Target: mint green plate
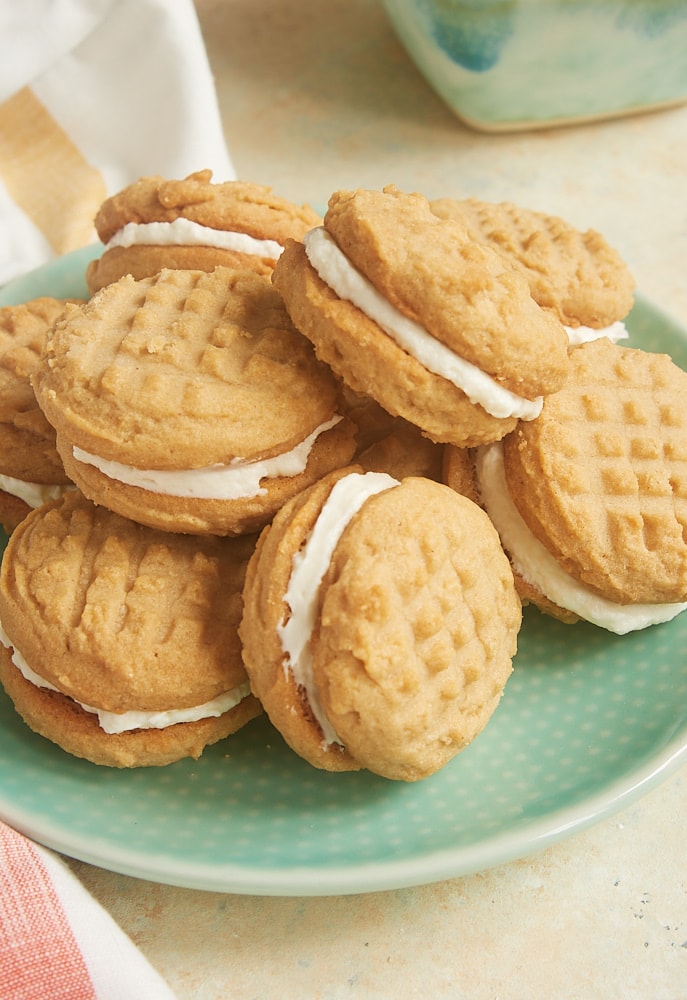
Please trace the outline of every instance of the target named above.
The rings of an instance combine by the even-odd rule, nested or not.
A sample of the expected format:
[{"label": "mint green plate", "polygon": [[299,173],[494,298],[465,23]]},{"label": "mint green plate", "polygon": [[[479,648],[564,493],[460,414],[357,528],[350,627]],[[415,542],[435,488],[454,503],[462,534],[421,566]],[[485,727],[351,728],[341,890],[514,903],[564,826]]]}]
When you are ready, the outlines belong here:
[{"label": "mint green plate", "polygon": [[[234,737],[206,751],[200,761],[182,761],[162,769],[112,770],[73,758],[27,729],[4,694],[0,694],[0,817],[35,840],[65,854],[117,872],[175,885],[223,892],[299,896],[355,893],[417,885],[478,871],[536,851],[613,813],[639,797],[687,760],[687,613],[669,623],[620,638],[588,625],[564,626],[527,608],[514,671],[495,715],[478,739],[439,773],[417,784],[394,783],[368,774],[332,774],[316,771],[291,752],[264,718],[256,720]],[[83,267],[99,248],[85,248],[0,290],[0,306],[43,294],[84,296]],[[628,322],[632,345],[670,353],[681,367],[687,367],[687,331],[640,298]]]}]

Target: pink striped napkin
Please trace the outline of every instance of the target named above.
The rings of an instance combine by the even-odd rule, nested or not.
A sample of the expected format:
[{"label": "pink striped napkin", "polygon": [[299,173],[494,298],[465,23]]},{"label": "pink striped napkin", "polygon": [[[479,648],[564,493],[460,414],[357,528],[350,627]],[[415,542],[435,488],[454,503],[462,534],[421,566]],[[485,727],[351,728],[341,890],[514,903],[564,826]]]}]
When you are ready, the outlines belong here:
[{"label": "pink striped napkin", "polygon": [[35,844],[0,821],[0,999],[5,1000],[167,1000],[174,1000],[173,993],[131,940],[56,854]]}]

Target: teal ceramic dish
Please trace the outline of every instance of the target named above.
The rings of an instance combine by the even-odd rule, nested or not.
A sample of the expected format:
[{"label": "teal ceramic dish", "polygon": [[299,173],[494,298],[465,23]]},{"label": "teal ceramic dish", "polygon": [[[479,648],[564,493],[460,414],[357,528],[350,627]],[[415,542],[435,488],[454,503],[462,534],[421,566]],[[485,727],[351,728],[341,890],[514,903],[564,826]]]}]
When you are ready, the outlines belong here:
[{"label": "teal ceramic dish", "polygon": [[664,107],[687,100],[687,2],[683,0],[384,0],[384,6],[399,38],[426,79],[461,120],[477,129],[501,131],[544,127],[625,115]]},{"label": "teal ceramic dish", "polygon": [[[438,774],[414,784],[387,781],[367,773],[332,774],[315,770],[290,751],[264,718],[254,720],[235,736],[206,750],[199,761],[185,760],[166,767],[119,771],[74,758],[30,731],[0,689],[0,817],[41,844],[115,872],[191,888],[237,893],[302,896],[356,893],[407,887],[475,872],[533,853],[627,806],[687,761],[687,613],[666,624],[619,638],[589,625],[564,626],[527,608],[513,673],[499,707],[482,734]],[[40,295],[86,295],[82,272],[98,248],[85,248],[0,290],[0,306]],[[641,298],[628,319],[632,345],[669,353],[687,369],[687,331]]]}]

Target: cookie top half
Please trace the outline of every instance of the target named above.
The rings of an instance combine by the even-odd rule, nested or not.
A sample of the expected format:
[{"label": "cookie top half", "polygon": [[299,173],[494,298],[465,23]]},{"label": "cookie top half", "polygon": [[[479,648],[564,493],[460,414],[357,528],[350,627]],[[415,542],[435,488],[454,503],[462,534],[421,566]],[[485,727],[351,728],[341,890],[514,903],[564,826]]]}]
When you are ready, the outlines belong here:
[{"label": "cookie top half", "polygon": [[309,227],[319,223],[318,215],[307,205],[300,206],[275,194],[270,187],[238,180],[213,183],[211,170],[202,170],[181,179],[170,179],[156,175],[143,177],[103,202],[95,218],[95,226],[101,240],[106,243],[127,223],[171,222],[182,217],[212,229],[242,232],[259,239],[271,239],[283,244],[287,238],[297,238]]},{"label": "cookie top half", "polygon": [[36,402],[30,383],[31,374],[39,367],[47,333],[61,317],[66,307],[65,301],[49,297],[40,297],[24,303],[0,308],[0,420],[4,422],[11,421],[18,411],[24,411]]},{"label": "cookie top half", "polygon": [[313,670],[330,723],[348,749],[366,767],[390,777],[412,780],[435,772],[480,734],[496,707],[512,668],[521,613],[510,570],[496,533],[480,508],[442,485],[423,478],[412,477],[369,500],[362,515],[353,519],[341,538],[322,583],[318,623],[313,634]]},{"label": "cookie top half", "polygon": [[310,343],[296,331],[269,279],[247,271],[218,268],[211,272],[170,270],[139,281],[126,277],[100,291],[83,307],[72,306],[47,340],[45,359],[33,382],[40,406],[63,440],[99,457],[143,469],[197,469],[232,460],[266,458],[294,447],[334,414],[339,389],[329,369],[316,360]]},{"label": "cookie top half", "polygon": [[604,339],[580,346],[572,352],[570,376],[564,388],[547,399],[537,420],[522,424],[502,442],[508,490],[520,514],[534,535],[556,558],[571,576],[606,598],[620,604],[674,603],[687,601],[687,375],[668,356],[615,345]]},{"label": "cookie top half", "polygon": [[431,201],[431,210],[441,218],[454,220],[464,225],[475,239],[491,247],[520,270],[528,282],[533,298],[543,307],[552,309],[565,325],[603,328],[625,317],[633,305],[634,280],[619,253],[594,229],[581,231],[559,217],[515,205],[509,202],[491,203],[474,198],[461,199],[444,198]]},{"label": "cookie top half", "polygon": [[246,564],[255,542],[250,538],[222,539],[167,534],[143,527],[85,500],[77,490],[31,513],[15,531],[4,554],[0,579],[0,620],[11,644],[39,676],[76,701],[112,712],[167,710],[201,705],[246,682],[237,635],[241,611],[241,593]]},{"label": "cookie top half", "polygon": [[424,195],[403,193],[392,186],[380,191],[338,191],[331,196],[323,225],[349,260],[397,310],[426,329],[434,338],[511,390],[530,399],[559,387],[567,367],[567,339],[560,323],[532,300],[526,280],[492,249],[473,239],[464,224],[437,218]]}]

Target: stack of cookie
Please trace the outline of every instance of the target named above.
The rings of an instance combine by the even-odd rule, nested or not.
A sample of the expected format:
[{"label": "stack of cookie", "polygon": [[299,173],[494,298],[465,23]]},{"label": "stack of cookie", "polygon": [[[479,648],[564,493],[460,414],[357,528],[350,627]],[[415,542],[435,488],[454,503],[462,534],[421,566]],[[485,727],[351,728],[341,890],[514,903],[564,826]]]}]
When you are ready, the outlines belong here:
[{"label": "stack of cookie", "polygon": [[510,675],[525,602],[570,622],[583,617],[617,633],[671,618],[687,601],[686,375],[664,357],[618,346],[632,301],[632,280],[619,256],[595,233],[580,233],[560,220],[510,206],[425,198],[396,190],[335,192],[323,219],[243,181],[216,185],[205,170],[179,182],[147,177],[104,203],[96,221],[106,250],[88,269],[89,303],[69,305],[50,329],[30,383],[72,491],[32,512],[12,532],[0,576],[1,678],[27,724],[70,752],[113,767],[161,764],[200,752],[264,710],[292,749],[320,769],[368,771],[411,782],[436,772],[480,733],[496,709]]},{"label": "stack of cookie", "polygon": [[[276,238],[304,232],[318,217],[245,184],[213,186],[203,173],[180,182],[142,181],[122,196],[144,228],[153,224],[145,213],[156,190],[167,214],[154,231],[158,241],[184,203],[195,216],[195,236],[210,206],[221,222],[221,205],[236,211],[239,226],[254,218],[252,234],[240,232],[241,260],[226,246],[191,249],[193,268],[159,268],[153,250],[135,254],[123,268],[150,273],[136,280],[129,274],[105,284],[87,303],[62,303],[60,321],[47,324],[41,356],[23,383],[49,435],[56,461],[72,488],[68,495],[37,508],[15,527],[4,557],[0,599],[3,634],[2,680],[20,713],[32,728],[74,754],[102,764],[121,767],[166,764],[185,756],[197,757],[207,745],[227,736],[263,710],[249,687],[238,637],[243,581],[257,532],[290,497],[330,471],[348,463],[355,452],[354,427],[341,411],[339,383],[294,328],[268,275]],[[112,273],[122,256],[107,249],[97,274]],[[276,220],[269,240],[255,233],[266,217]],[[111,219],[121,201],[103,205],[102,218]]]}]

